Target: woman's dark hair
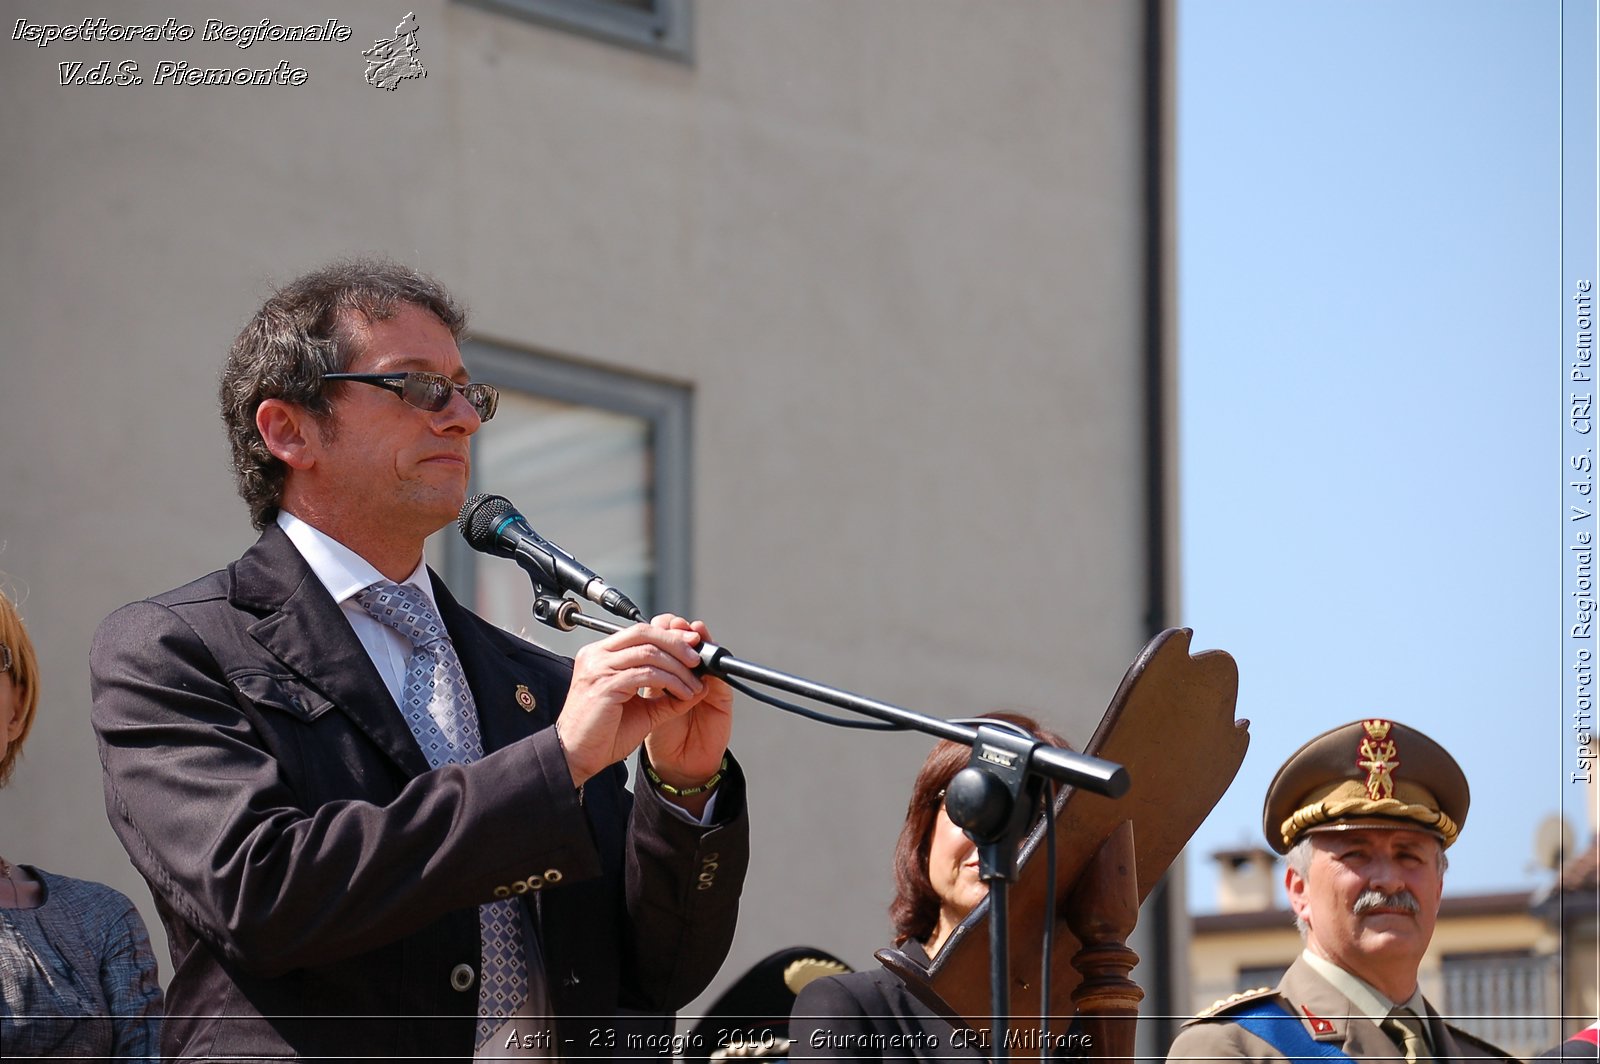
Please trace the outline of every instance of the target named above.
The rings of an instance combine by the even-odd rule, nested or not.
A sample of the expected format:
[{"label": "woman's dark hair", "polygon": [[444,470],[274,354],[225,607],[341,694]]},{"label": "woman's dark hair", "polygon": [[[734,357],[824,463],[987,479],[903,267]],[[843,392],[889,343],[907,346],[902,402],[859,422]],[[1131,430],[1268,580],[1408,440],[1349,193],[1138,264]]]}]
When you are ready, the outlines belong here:
[{"label": "woman's dark hair", "polygon": [[[938,923],[940,900],[928,878],[928,865],[933,826],[943,802],[945,788],[957,773],[967,765],[971,751],[966,745],[946,740],[939,743],[929,754],[915,780],[904,823],[896,845],[894,857],[896,892],[888,910],[894,929],[894,945],[900,945],[909,939],[924,943],[933,933]],[[1070,748],[1064,739],[1029,716],[1007,712],[984,713],[983,718],[1012,723],[1025,729],[1039,739],[1054,745]]]},{"label": "woman's dark hair", "polygon": [[358,259],[334,264],[294,280],[273,295],[236,338],[229,353],[219,388],[220,409],[232,452],[232,463],[239,492],[249,507],[253,524],[261,530],[277,516],[288,468],[268,450],[255,424],[256,411],[264,400],[277,398],[302,406],[334,433],[331,402],[322,378],[325,373],[346,371],[355,354],[352,314],[371,322],[388,320],[406,304],[433,313],[458,341],[465,327],[465,315],[446,290],[435,281],[403,265],[377,259]]}]

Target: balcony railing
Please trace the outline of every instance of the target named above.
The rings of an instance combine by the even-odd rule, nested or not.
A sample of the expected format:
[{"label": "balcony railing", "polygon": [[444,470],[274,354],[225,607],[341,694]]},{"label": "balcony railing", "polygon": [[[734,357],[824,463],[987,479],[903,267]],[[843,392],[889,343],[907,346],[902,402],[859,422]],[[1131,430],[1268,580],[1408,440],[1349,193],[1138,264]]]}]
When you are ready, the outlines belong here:
[{"label": "balcony railing", "polygon": [[1443,999],[1438,1006],[1453,1024],[1502,1048],[1513,1055],[1527,1060],[1560,1042],[1562,1035],[1559,993],[1559,956],[1458,955],[1442,957]]}]

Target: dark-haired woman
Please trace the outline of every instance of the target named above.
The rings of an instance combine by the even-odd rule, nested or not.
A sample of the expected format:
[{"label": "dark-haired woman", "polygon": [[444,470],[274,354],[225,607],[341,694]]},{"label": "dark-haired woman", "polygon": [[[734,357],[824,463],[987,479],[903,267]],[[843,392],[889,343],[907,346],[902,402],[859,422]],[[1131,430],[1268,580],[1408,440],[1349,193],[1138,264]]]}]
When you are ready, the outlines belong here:
[{"label": "dark-haired woman", "polygon": [[[976,845],[949,818],[944,807],[945,788],[967,763],[970,751],[965,745],[943,740],[930,753],[917,776],[895,851],[896,893],[889,910],[894,929],[894,945],[912,959],[927,967],[952,933],[986,895],[989,887],[979,879]],[[955,1029],[918,1000],[894,974],[881,968],[819,979],[806,986],[795,1001],[790,1024],[790,1057],[841,1060],[919,1059],[927,1062],[985,1058],[971,1032]],[[1013,723],[1051,745],[1066,746],[1065,741],[1027,716],[994,712],[986,718]]]}]

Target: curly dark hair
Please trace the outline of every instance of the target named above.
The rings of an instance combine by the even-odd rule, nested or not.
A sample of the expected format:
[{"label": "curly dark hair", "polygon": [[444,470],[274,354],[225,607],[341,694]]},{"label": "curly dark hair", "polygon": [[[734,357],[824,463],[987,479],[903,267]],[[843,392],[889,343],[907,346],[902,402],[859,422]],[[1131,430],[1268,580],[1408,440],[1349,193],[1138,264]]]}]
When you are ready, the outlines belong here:
[{"label": "curly dark hair", "polygon": [[[937,928],[941,902],[929,879],[928,866],[934,823],[942,805],[946,787],[956,774],[967,765],[971,751],[967,745],[947,740],[940,742],[929,754],[915,780],[904,823],[895,848],[894,863],[896,894],[888,909],[894,929],[894,944],[898,946],[911,939],[925,943]],[[1067,741],[1029,716],[1008,712],[983,713],[983,718],[1017,724],[1039,739],[1053,745],[1070,748]]]},{"label": "curly dark hair", "polygon": [[276,290],[235,339],[227,357],[219,388],[220,409],[231,450],[233,469],[239,493],[249,506],[254,527],[261,530],[277,516],[288,468],[268,450],[255,424],[256,411],[265,399],[281,399],[304,407],[331,435],[337,430],[332,418],[331,395],[322,378],[325,373],[346,371],[357,353],[354,315],[359,314],[368,323],[391,318],[402,306],[412,305],[433,313],[458,341],[465,330],[466,314],[440,283],[405,266],[381,259],[363,258],[338,262],[305,275]]}]

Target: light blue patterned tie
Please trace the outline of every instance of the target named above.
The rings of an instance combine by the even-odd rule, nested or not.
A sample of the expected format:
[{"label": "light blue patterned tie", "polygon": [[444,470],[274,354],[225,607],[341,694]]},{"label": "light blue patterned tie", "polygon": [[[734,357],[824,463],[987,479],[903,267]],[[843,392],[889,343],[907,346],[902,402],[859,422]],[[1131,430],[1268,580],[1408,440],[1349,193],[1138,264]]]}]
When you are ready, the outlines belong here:
[{"label": "light blue patterned tie", "polygon": [[[480,760],[484,752],[474,702],[461,665],[437,611],[421,591],[411,585],[374,584],[357,594],[357,601],[373,618],[397,631],[412,644],[399,705],[431,768]],[[509,1017],[520,1012],[530,993],[525,939],[517,901],[506,899],[483,904],[479,909],[482,958],[476,1046],[480,1048]]]}]

